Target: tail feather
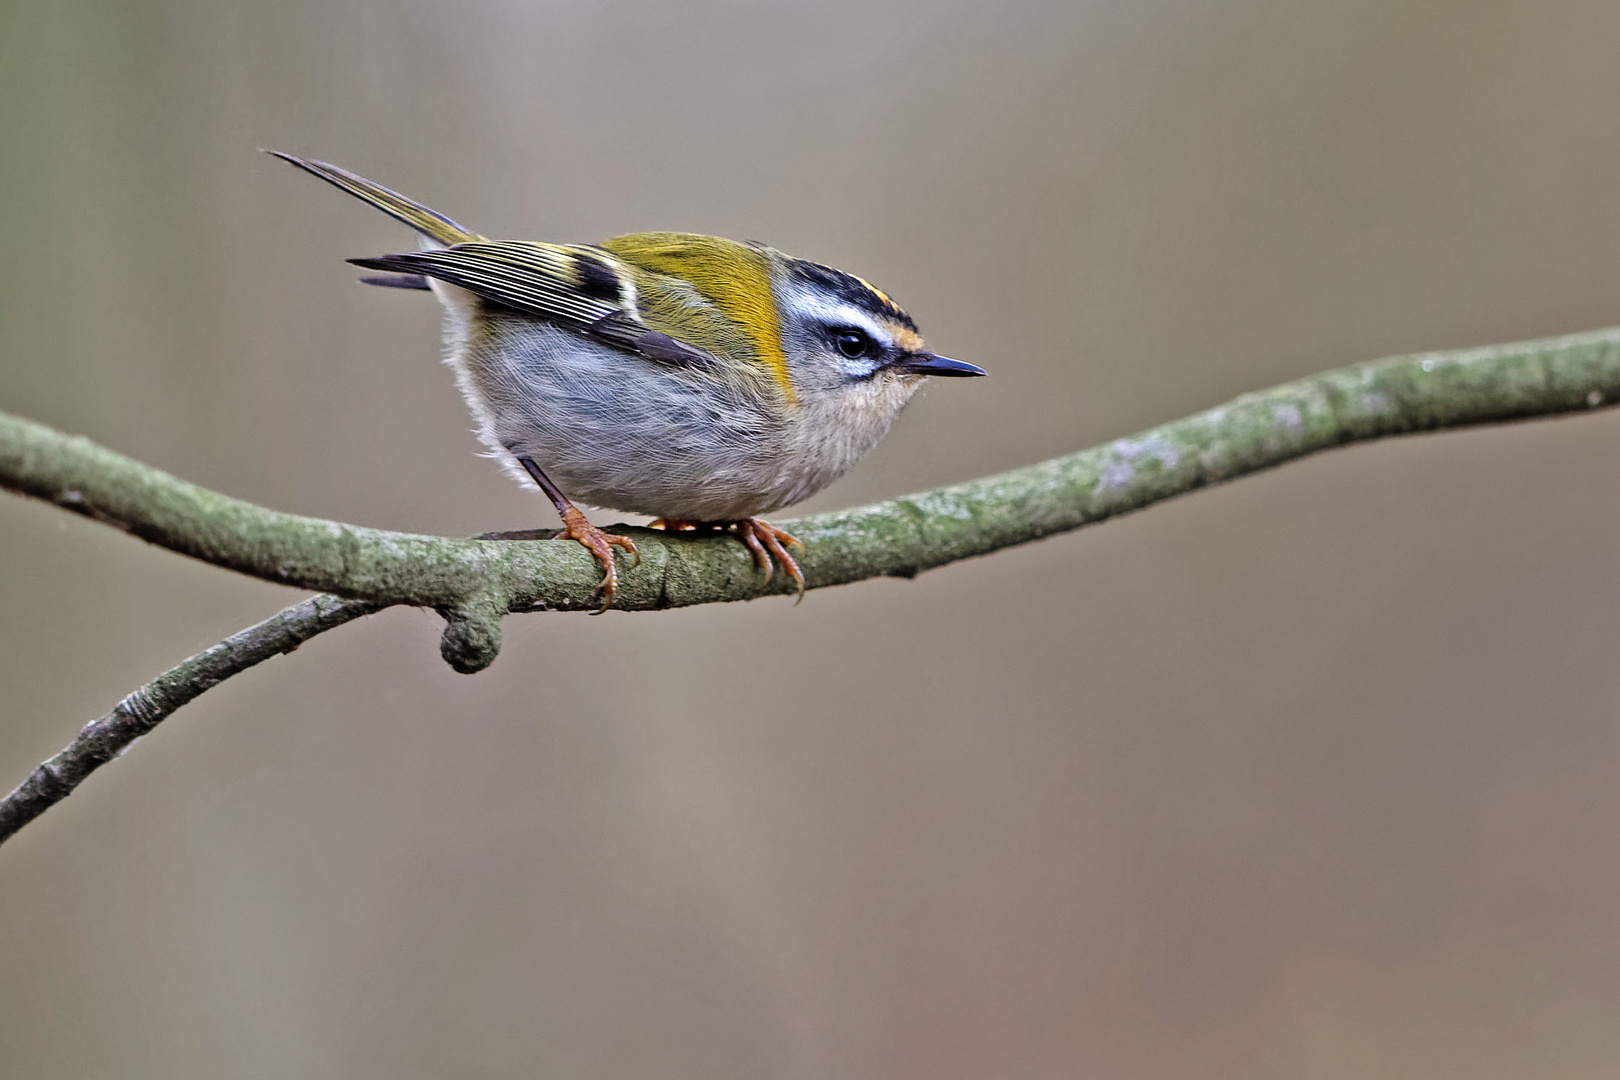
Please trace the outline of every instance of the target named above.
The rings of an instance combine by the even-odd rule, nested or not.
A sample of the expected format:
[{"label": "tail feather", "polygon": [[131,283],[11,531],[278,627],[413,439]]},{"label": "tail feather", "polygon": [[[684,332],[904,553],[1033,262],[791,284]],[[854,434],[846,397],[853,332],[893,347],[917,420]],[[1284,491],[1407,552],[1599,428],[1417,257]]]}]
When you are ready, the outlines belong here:
[{"label": "tail feather", "polygon": [[321,161],[301,158],[273,150],[267,152],[319,177],[359,198],[438,243],[449,245],[486,239],[464,228],[452,220],[410,199],[347,170]]}]

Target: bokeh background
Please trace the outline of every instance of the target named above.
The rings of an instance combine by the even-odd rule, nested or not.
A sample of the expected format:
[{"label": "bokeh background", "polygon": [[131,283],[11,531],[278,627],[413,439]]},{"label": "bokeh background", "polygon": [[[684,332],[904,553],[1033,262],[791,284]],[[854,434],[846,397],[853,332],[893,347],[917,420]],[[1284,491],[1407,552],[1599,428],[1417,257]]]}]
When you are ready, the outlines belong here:
[{"label": "bokeh background", "polygon": [[[1620,414],[1377,444],[1324,456],[1072,535],[924,575],[779,600],[652,615],[513,617],[494,669],[463,678],[437,659],[437,617],[398,609],[343,629],[210,692],[0,850],[0,1073],[36,1077],[773,1077],[1611,1077],[1620,1066],[1620,491]],[[494,235],[580,241],[658,227],[761,239],[876,280],[915,312],[934,345],[993,374],[929,387],[870,461],[807,508],[857,504],[1058,455],[1323,368],[1399,352],[1512,340],[1620,323],[1620,8],[1610,0],[1060,0],[1043,3],[685,2],[296,3],[6,0],[0,4],[0,404],[257,504],[385,528],[455,535],[552,524],[551,511],[482,461],[437,347],[438,314],[428,297],[361,288],[341,259],[408,246],[403,229],[255,148],[305,153],[348,165]],[[0,786],[9,787],[131,688],[298,595],[193,563],[38,503],[0,498]]]}]

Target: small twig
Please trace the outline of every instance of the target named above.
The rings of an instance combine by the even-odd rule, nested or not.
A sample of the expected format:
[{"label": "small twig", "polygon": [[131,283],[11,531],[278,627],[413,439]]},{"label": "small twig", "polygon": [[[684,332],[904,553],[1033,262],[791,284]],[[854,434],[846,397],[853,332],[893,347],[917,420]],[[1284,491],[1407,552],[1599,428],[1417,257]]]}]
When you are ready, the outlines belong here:
[{"label": "small twig", "polygon": [[221,681],[277,655],[293,651],[314,636],[380,609],[381,604],[322,595],[303,601],[186,660],[122,700],[109,714],[86,725],[68,747],[43,763],[0,803],[0,843],[69,794],[96,769],[117,757],[169,715]]}]

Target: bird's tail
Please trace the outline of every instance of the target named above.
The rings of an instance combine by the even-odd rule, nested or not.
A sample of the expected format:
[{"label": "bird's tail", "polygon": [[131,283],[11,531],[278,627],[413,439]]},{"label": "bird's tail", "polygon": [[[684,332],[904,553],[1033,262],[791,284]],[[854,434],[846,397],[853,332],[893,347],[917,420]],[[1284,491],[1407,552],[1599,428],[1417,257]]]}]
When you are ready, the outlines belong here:
[{"label": "bird's tail", "polygon": [[271,150],[265,151],[313,174],[348,192],[435,241],[445,245],[485,240],[482,236],[465,229],[452,220],[414,201],[342,168],[320,161],[302,158]]}]

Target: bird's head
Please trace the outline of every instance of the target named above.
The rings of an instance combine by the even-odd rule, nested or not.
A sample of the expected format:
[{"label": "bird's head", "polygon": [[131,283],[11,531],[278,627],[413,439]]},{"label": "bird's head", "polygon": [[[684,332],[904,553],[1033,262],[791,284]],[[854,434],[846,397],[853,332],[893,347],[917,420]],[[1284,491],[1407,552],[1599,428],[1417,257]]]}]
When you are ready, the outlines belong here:
[{"label": "bird's head", "polygon": [[790,379],[796,394],[808,402],[829,397],[901,405],[928,376],[984,376],[980,367],[927,352],[914,320],[883,292],[859,277],[815,263],[775,253],[773,284]]}]

